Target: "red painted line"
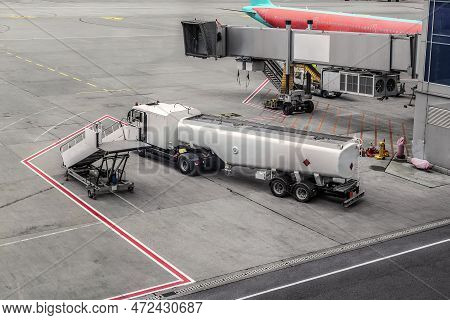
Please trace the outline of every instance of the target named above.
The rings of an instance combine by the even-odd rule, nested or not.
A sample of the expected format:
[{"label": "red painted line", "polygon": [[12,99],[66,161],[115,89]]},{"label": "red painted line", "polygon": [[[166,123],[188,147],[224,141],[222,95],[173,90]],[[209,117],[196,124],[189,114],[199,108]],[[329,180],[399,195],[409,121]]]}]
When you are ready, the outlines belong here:
[{"label": "red painted line", "polygon": [[403,134],[405,141],[405,153],[407,157],[409,155],[408,148],[408,139],[406,133],[406,127],[404,123],[402,121],[402,128]]},{"label": "red painted line", "polygon": [[175,287],[188,283],[179,280],[178,281],[172,282],[144,289],[129,293],[109,298],[108,300],[122,300],[135,298],[143,296],[148,294]]},{"label": "red painted line", "polygon": [[350,114],[347,127],[347,137],[350,133],[352,118],[352,114]]},{"label": "red painted line", "polygon": [[300,116],[298,116],[292,121],[291,126],[291,128],[296,129],[299,121],[300,120]]},{"label": "red painted line", "polygon": [[320,122],[317,128],[317,132],[320,132],[324,122],[326,115],[326,114],[328,110],[330,105],[328,104],[324,112]]},{"label": "red painted line", "polygon": [[273,90],[269,88],[265,94],[261,97],[261,101],[265,102],[264,101],[267,99],[265,98],[269,95],[268,94]]},{"label": "red painted line", "polygon": [[45,153],[64,142],[80,133],[86,128],[92,126],[94,123],[99,122],[107,118],[112,118],[118,121],[118,120],[114,118],[107,115],[106,115],[91,123],[85,126],[71,134],[55,142],[49,146],[33,154],[27,158],[22,161],[30,161],[35,158]]},{"label": "red painted line", "polygon": [[389,135],[390,139],[391,153],[392,158],[394,155],[393,138],[392,128],[391,121],[389,118],[388,122],[389,126]]},{"label": "red painted line", "polygon": [[312,120],[313,114],[314,113],[311,113],[308,120],[307,124],[304,126],[303,130],[307,131],[308,130]]},{"label": "red painted line", "polygon": [[378,132],[377,123],[377,114],[374,119],[374,145],[377,146],[378,133],[377,130]]},{"label": "red painted line", "polygon": [[281,113],[271,109],[267,108],[266,108],[263,106],[258,105],[251,103],[247,103],[246,105],[257,109],[262,110],[265,112],[267,112],[271,113],[276,116],[282,118],[280,117],[285,116],[281,114]]},{"label": "red painted line", "polygon": [[363,135],[365,122],[365,114],[363,113],[361,117],[360,128],[360,137],[361,141],[363,139]]},{"label": "red painted line", "polygon": [[254,97],[257,94],[266,86],[269,81],[270,80],[266,79],[245,99],[242,103],[245,104],[249,103]]},{"label": "red painted line", "polygon": [[[33,171],[82,208],[122,238],[132,245],[165,270],[170,273],[178,279],[179,281],[161,285],[160,286],[185,284],[193,282],[193,280],[191,279],[167,261],[119,226],[77,196],[68,189],[55,180],[35,165],[30,162],[32,160],[45,153],[79,133],[86,128],[93,124],[90,124],[61,139],[47,147],[39,151],[23,160],[22,163],[27,166]],[[127,124],[108,115],[107,114],[94,122],[99,122],[107,118],[125,124]],[[122,296],[126,297],[133,297],[139,293],[130,293]],[[151,288],[138,291],[139,292],[146,292],[154,289]]]},{"label": "red painted line", "polygon": [[336,109],[336,119],[333,126],[332,131],[331,133],[334,134],[336,134],[337,126],[337,125],[339,121],[339,116],[340,112],[339,108],[335,107]]}]

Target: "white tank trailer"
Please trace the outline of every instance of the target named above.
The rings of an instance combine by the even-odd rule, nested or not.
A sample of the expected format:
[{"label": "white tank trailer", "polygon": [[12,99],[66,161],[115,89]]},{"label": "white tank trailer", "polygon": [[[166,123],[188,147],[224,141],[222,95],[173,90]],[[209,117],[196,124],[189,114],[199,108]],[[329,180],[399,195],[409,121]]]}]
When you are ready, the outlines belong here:
[{"label": "white tank trailer", "polygon": [[128,121],[139,129],[139,139],[149,144],[148,148],[139,153],[143,156],[155,156],[167,159],[174,163],[183,174],[196,175],[203,171],[224,169],[229,174],[234,166],[244,167],[255,169],[255,178],[269,181],[269,186],[274,196],[281,197],[291,195],[300,202],[307,202],[321,192],[341,198],[346,207],[359,200],[364,194],[360,185],[358,170],[358,161],[360,146],[358,139],[309,132],[239,120],[235,118],[205,115],[196,109],[177,104],[154,103],[146,105],[137,105],[128,113]]}]

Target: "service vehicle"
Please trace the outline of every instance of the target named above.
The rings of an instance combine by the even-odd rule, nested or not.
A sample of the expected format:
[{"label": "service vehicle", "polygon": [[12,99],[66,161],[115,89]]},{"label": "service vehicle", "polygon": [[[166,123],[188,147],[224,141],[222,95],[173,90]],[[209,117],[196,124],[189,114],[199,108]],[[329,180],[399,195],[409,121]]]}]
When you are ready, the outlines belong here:
[{"label": "service vehicle", "polygon": [[359,200],[364,194],[359,178],[358,163],[361,145],[358,139],[309,132],[287,128],[267,125],[228,117],[202,114],[199,110],[179,104],[155,103],[136,105],[129,111],[127,119],[130,124],[138,129],[138,139],[149,146],[140,151],[141,156],[156,156],[169,161],[176,165],[183,175],[197,175],[203,171],[224,169],[226,173],[231,173],[233,167],[247,167],[255,170],[255,178],[268,181],[272,194],[277,197],[284,197],[291,195],[300,202],[306,202],[319,194],[327,194],[341,198],[343,205],[347,207]]}]

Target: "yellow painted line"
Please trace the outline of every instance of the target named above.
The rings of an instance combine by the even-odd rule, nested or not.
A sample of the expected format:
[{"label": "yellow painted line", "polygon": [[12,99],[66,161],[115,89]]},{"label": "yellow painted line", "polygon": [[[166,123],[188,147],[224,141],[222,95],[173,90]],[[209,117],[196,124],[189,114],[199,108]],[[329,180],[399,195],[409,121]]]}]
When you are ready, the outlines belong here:
[{"label": "yellow painted line", "polygon": [[108,16],[106,17],[102,17],[102,19],[110,20],[121,21],[125,18],[121,17],[116,17],[112,16]]},{"label": "yellow painted line", "polygon": [[87,82],[85,83],[88,85],[96,88],[97,86],[94,84]]},{"label": "yellow painted line", "polygon": [[45,67],[41,64],[37,63],[34,64],[39,67],[43,68]]},{"label": "yellow painted line", "polygon": [[59,72],[60,75],[67,77],[69,77],[69,75],[62,72]]},{"label": "yellow painted line", "polygon": [[80,82],[83,81],[81,79],[74,77],[72,77],[72,79]]},{"label": "yellow painted line", "polygon": [[49,67],[46,68],[49,70],[55,72],[56,70]]},{"label": "yellow painted line", "polygon": [[9,18],[16,19],[32,19],[36,17],[34,16],[30,16],[14,15],[10,15]]},{"label": "yellow painted line", "polygon": [[16,55],[15,57],[19,59],[22,59],[23,61],[23,58],[19,56]]},{"label": "yellow painted line", "polygon": [[28,59],[25,59],[26,62],[32,63],[32,61]]}]

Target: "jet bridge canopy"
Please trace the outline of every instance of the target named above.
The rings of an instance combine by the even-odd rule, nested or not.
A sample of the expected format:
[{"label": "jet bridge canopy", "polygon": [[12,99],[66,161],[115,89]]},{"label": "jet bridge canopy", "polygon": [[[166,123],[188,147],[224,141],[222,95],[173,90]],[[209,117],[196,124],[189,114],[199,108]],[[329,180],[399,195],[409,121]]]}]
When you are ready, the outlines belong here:
[{"label": "jet bridge canopy", "polygon": [[186,55],[205,58],[242,57],[257,60],[277,60],[286,61],[290,56],[293,63],[307,63],[385,72],[404,72],[408,71],[414,76],[415,72],[417,35],[397,35],[318,31],[320,30],[295,30],[221,25],[215,21],[195,21],[182,21]]}]

